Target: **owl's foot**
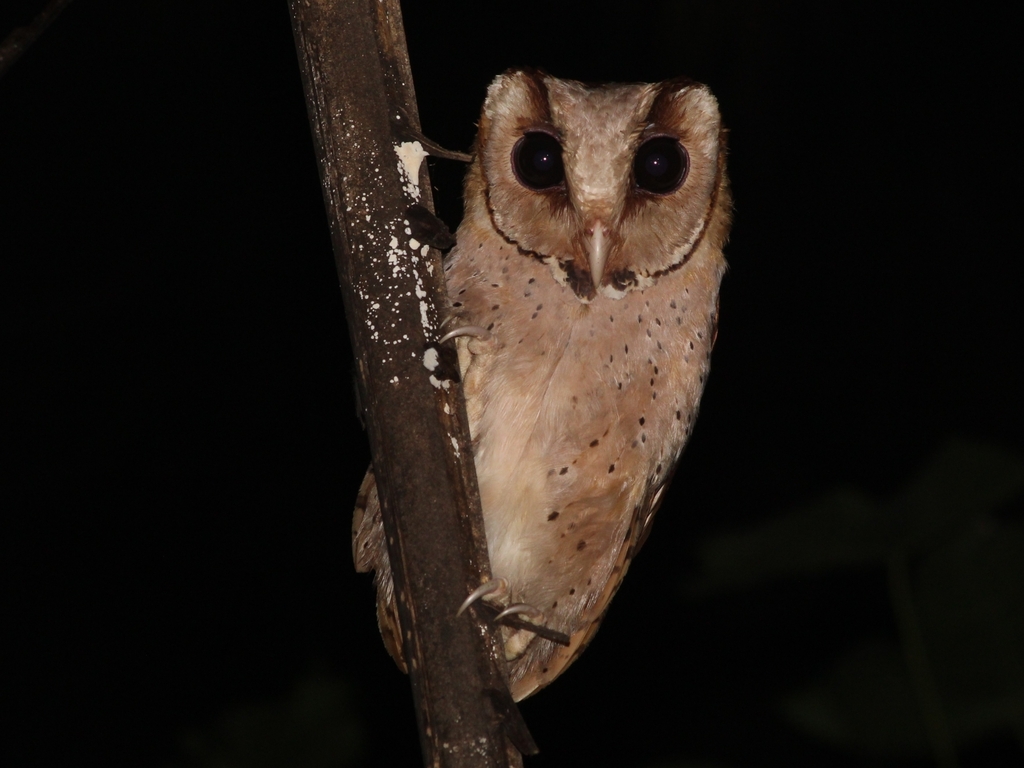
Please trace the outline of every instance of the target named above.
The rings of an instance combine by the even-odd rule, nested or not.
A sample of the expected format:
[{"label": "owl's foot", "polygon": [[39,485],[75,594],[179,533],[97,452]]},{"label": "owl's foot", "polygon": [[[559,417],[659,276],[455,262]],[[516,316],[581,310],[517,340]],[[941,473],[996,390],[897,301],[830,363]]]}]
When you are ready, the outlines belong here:
[{"label": "owl's foot", "polygon": [[[494,337],[486,328],[470,325],[454,329],[442,336],[438,343],[442,344],[446,341],[460,337],[471,337],[464,347],[472,355],[486,354],[493,351],[497,343]],[[465,364],[462,358],[461,347],[460,350],[460,361]]]},{"label": "owl's foot", "polygon": [[506,660],[512,661],[522,656],[535,638],[539,637],[567,647],[571,641],[568,635],[545,625],[546,615],[535,606],[525,603],[518,603],[510,606],[497,615],[494,621],[505,626],[504,634],[504,647]]},{"label": "owl's foot", "polygon": [[473,604],[484,598],[491,598],[481,605],[486,605],[493,621],[514,630],[513,635],[518,641],[511,644],[515,646],[510,652],[508,646],[505,651],[513,653],[509,658],[516,658],[534,636],[539,636],[557,644],[568,646],[571,638],[566,634],[543,625],[545,618],[544,613],[532,605],[524,603],[514,604],[499,612],[499,606],[492,604],[491,599],[507,597],[508,593],[508,583],[503,577],[486,582],[472,592],[459,608],[456,615],[460,615]]},{"label": "owl's foot", "polygon": [[461,605],[455,616],[459,616],[475,602],[483,598],[492,596],[497,597],[502,597],[506,595],[508,590],[508,582],[503,578],[498,578],[486,582],[472,592]]},{"label": "owl's foot", "polygon": [[439,339],[438,343],[440,344],[452,339],[462,336],[470,336],[485,341],[491,340],[492,334],[485,328],[478,326],[463,326],[447,333]]},{"label": "owl's foot", "polygon": [[565,633],[545,625],[546,617],[544,612],[532,605],[525,603],[518,603],[510,606],[495,616],[494,621],[516,630],[516,635],[521,635],[524,630],[528,635],[527,641],[535,635],[564,646],[568,646],[570,642],[569,636]]},{"label": "owl's foot", "polygon": [[495,617],[495,621],[500,623],[503,618],[515,615],[520,615],[524,617],[534,624],[543,625],[545,618],[545,614],[537,608],[529,604],[523,603],[518,603],[510,606],[504,610]]}]

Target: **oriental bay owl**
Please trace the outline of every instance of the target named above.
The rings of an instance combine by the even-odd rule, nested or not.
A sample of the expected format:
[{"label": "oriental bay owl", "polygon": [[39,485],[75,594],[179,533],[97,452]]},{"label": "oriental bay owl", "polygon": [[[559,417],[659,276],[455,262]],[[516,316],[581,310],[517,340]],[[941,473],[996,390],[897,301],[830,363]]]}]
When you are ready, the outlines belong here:
[{"label": "oriental bay owl", "polygon": [[[652,84],[588,86],[533,70],[512,70],[497,78],[489,87],[465,188],[465,216],[444,267],[459,352],[493,579],[489,598],[569,637],[567,647],[523,629],[503,628],[512,695],[518,701],[551,682],[575,659],[590,640],[650,526],[696,416],[715,336],[718,292],[725,265],[722,249],[730,227],[731,201],[725,166],[725,138],[715,98],[705,86],[683,78]],[[403,668],[400,630],[372,470],[363,483],[353,521],[353,546],[357,571],[376,571],[379,622],[388,650]]]}]

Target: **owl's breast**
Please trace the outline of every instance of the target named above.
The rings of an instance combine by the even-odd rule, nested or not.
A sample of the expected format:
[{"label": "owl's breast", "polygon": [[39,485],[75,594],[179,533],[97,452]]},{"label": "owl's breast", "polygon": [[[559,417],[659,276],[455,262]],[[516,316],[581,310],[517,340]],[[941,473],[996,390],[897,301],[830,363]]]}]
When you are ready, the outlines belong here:
[{"label": "owl's breast", "polygon": [[498,239],[472,241],[462,233],[448,266],[448,285],[455,309],[466,323],[487,328],[494,338],[475,353],[465,375],[465,388],[492,569],[511,583],[513,598],[532,604],[564,620],[564,630],[574,631],[607,581],[638,507],[665,482],[690,430],[706,375],[720,267],[676,271],[645,291],[635,291],[618,300],[601,297],[583,305],[570,290],[554,281],[548,266]]}]

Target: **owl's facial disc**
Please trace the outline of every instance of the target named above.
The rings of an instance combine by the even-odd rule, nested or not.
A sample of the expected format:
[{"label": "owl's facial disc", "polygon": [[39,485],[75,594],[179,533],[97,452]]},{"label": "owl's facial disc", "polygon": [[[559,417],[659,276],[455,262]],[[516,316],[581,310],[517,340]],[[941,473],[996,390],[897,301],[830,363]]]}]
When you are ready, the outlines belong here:
[{"label": "owl's facial disc", "polygon": [[724,144],[717,103],[707,88],[684,78],[657,83],[596,86],[553,78],[535,70],[513,70],[497,78],[489,89],[480,122],[477,159],[472,176],[486,205],[480,209],[498,234],[524,254],[547,263],[556,282],[572,290],[581,302],[624,298],[629,292],[653,286],[662,276],[683,266],[703,239],[724,184]]}]

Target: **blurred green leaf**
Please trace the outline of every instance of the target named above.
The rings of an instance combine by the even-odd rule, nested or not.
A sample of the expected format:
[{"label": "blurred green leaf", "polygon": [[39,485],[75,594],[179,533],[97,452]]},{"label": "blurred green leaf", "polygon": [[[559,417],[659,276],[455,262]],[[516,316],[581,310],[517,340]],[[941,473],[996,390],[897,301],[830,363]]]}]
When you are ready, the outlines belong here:
[{"label": "blurred green leaf", "polygon": [[776,580],[855,567],[889,568],[891,599],[902,642],[874,640],[850,649],[824,676],[782,702],[784,713],[797,728],[835,746],[887,757],[931,757],[955,765],[955,747],[1003,731],[1012,731],[1024,747],[1024,521],[1007,519],[1006,506],[1024,491],[1024,460],[992,446],[953,439],[942,446],[909,481],[888,500],[878,501],[853,488],[842,488],[758,526],[709,539],[699,551],[703,574],[692,591],[705,595],[764,584]]},{"label": "blurred green leaf", "polygon": [[783,712],[795,726],[827,743],[870,753],[898,756],[926,754],[929,746],[924,726],[918,714],[915,693],[900,650],[896,645],[879,640],[865,643],[844,655],[829,673],[807,688],[783,701]]},{"label": "blurred green leaf", "polygon": [[886,505],[885,514],[891,519],[892,543],[909,555],[931,548],[959,530],[964,520],[985,518],[1024,491],[1024,459],[990,445],[959,440],[951,440],[941,447],[901,491]]},{"label": "blurred green leaf", "polygon": [[[960,745],[1006,730],[1024,736],[1024,524],[982,521],[923,558],[917,567],[912,597],[928,666],[953,743]],[[806,689],[784,701],[783,709],[793,725],[830,744],[891,757],[929,755],[930,746],[920,713],[923,708],[902,649],[895,643],[876,641],[859,646],[842,657],[833,669]]]},{"label": "blurred green leaf", "polygon": [[212,727],[186,735],[182,745],[183,758],[170,768],[313,768],[343,768],[354,764],[361,750],[362,732],[353,710],[350,692],[343,682],[335,678],[318,674],[309,676],[298,683],[287,697],[282,700],[241,706],[226,712]]},{"label": "blurred green leaf", "polygon": [[701,576],[691,589],[696,594],[710,594],[729,589],[743,588],[776,579],[883,563],[890,552],[901,551],[911,556],[936,547],[963,527],[966,520],[986,517],[1024,490],[1024,460],[991,446],[953,439],[944,445],[891,501],[881,504],[855,488],[842,488],[780,516],[746,530],[710,538],[699,547],[698,556],[701,566]]},{"label": "blurred green leaf", "polygon": [[1019,521],[1006,525],[984,521],[923,559],[918,568],[914,592],[921,631],[939,691],[956,741],[961,742],[1000,729],[1013,729],[1024,738],[1024,523]]},{"label": "blurred green leaf", "polygon": [[693,587],[694,593],[703,594],[748,587],[773,579],[877,562],[886,548],[886,538],[878,523],[880,515],[873,501],[855,489],[843,488],[823,498],[747,530],[713,537],[703,543],[698,552],[702,577]]}]

